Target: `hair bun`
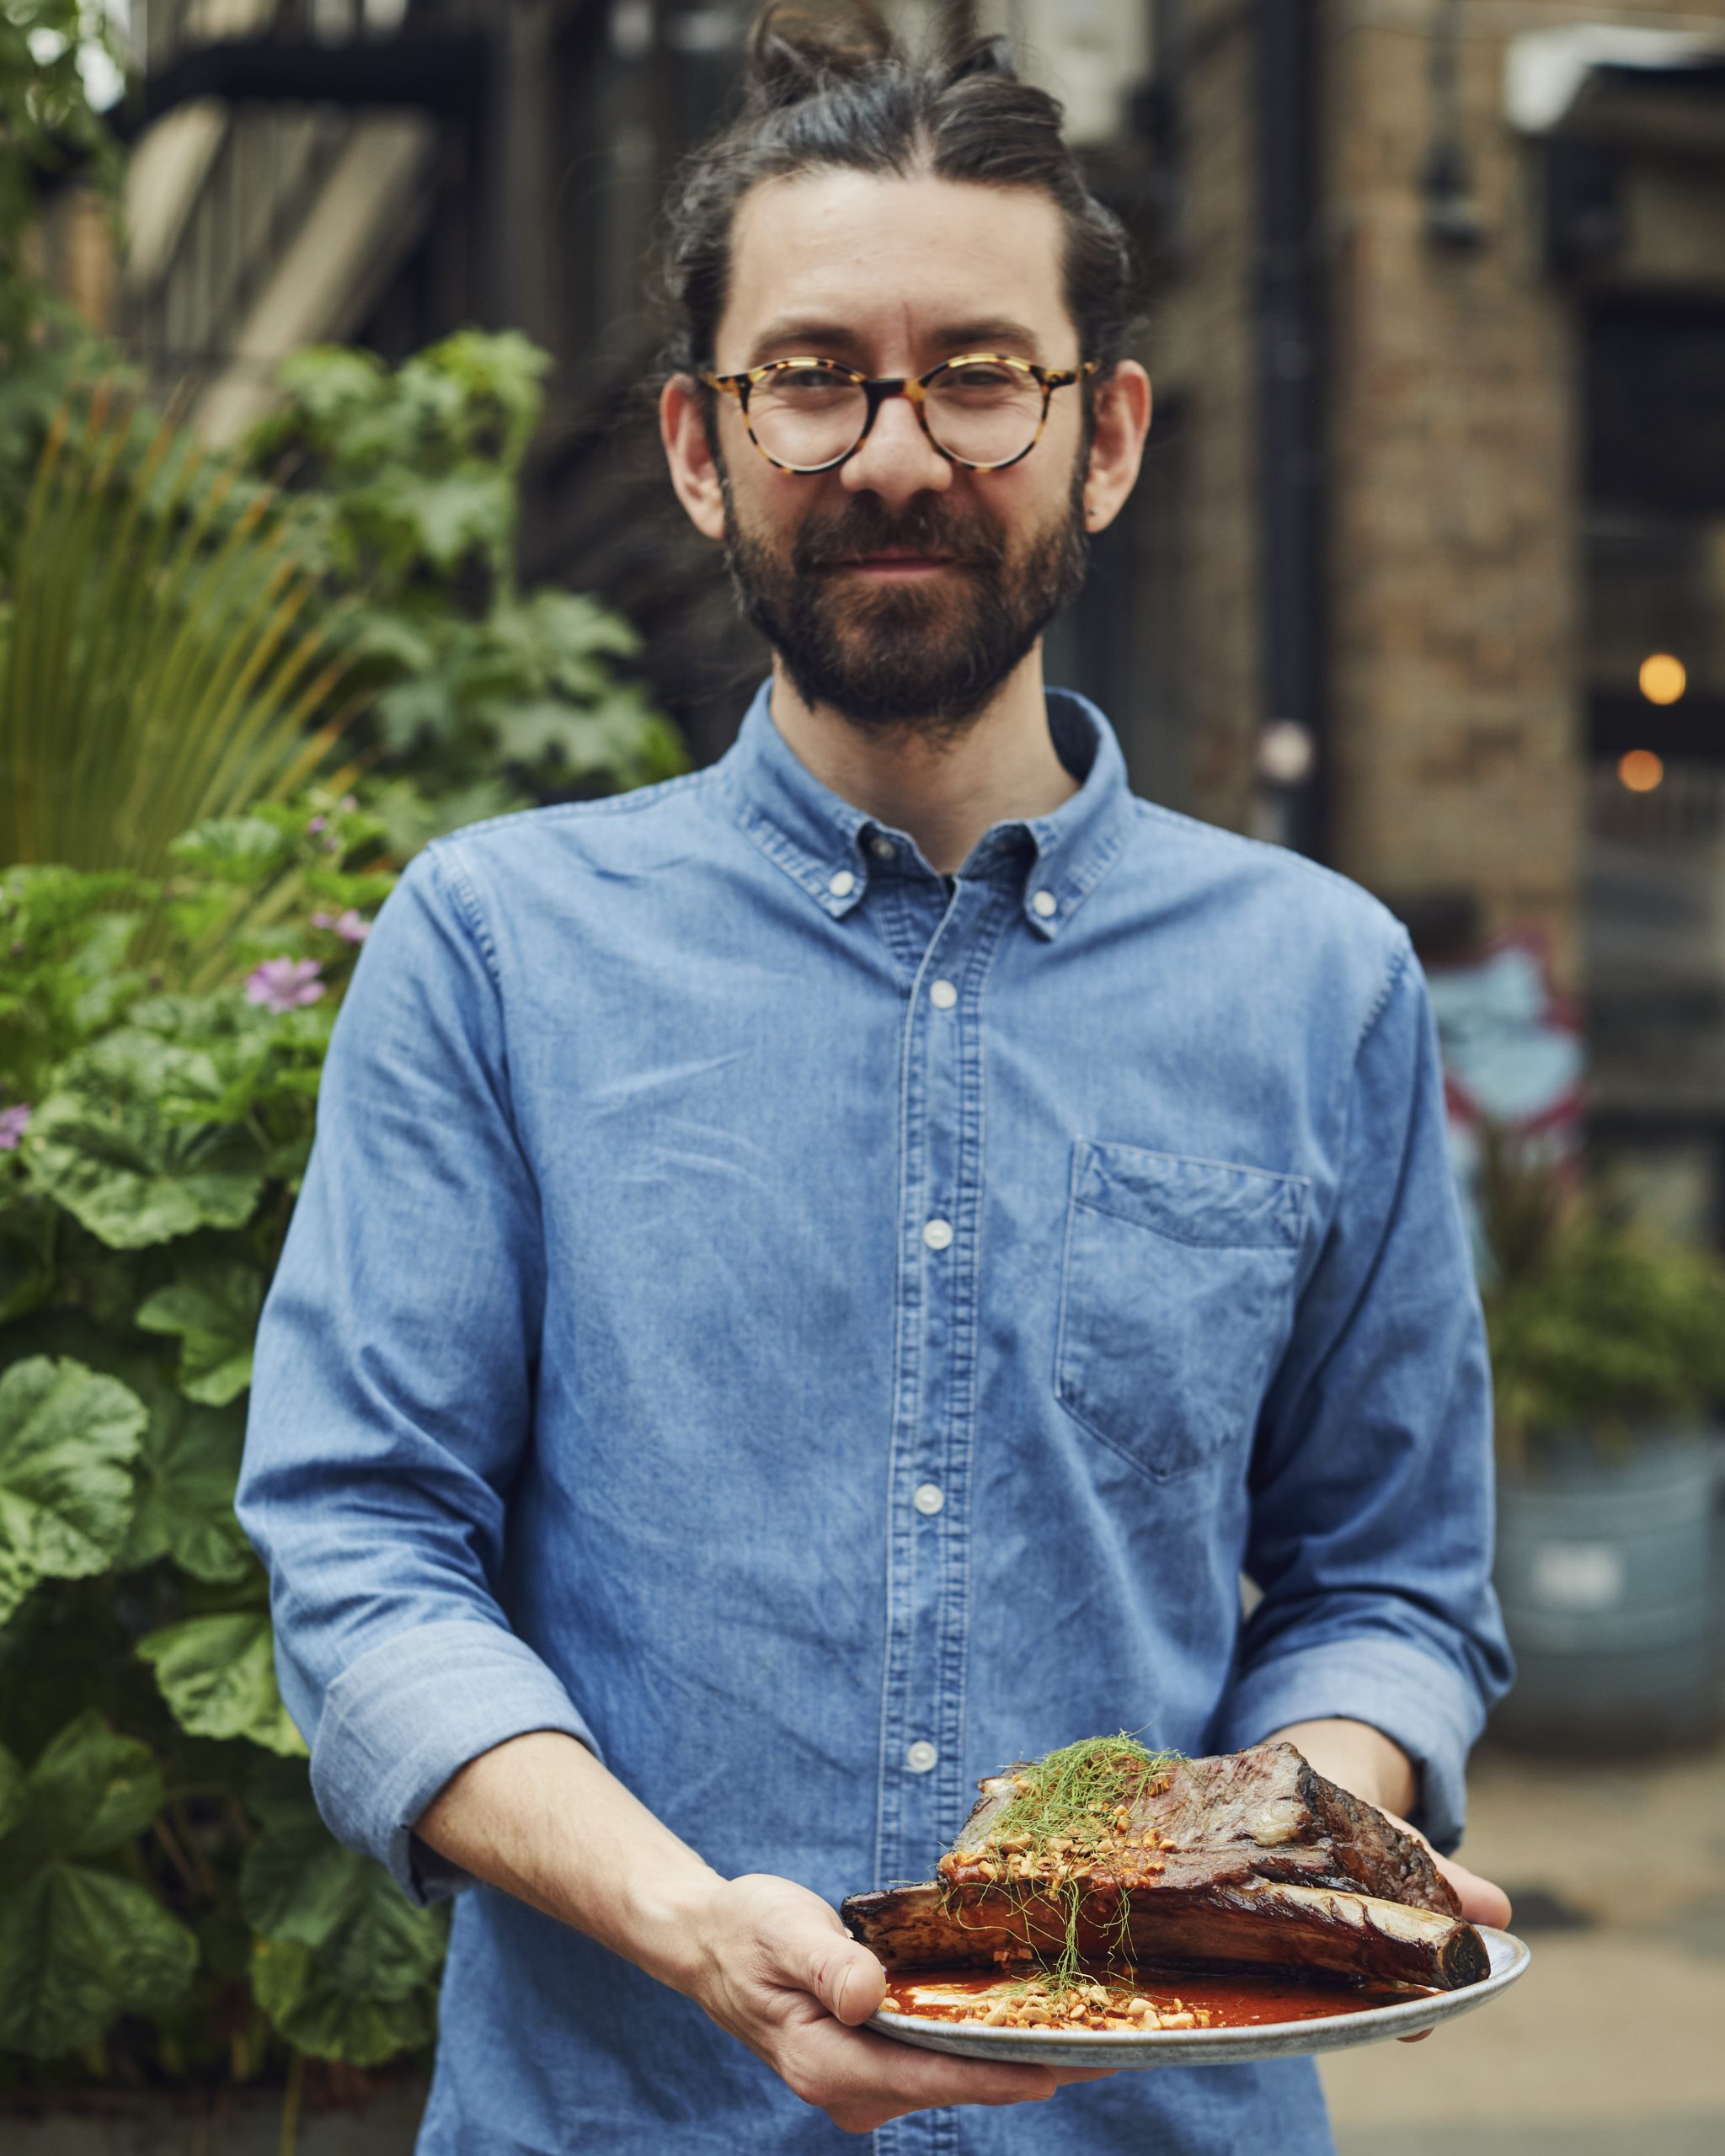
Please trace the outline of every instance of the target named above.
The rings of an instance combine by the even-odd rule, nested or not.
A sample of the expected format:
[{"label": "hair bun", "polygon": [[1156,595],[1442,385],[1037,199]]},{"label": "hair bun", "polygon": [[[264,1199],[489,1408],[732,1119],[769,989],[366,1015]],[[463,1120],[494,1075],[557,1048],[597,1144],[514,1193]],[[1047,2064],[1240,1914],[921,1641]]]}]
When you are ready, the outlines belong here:
[{"label": "hair bun", "polygon": [[763,8],[752,26],[747,45],[747,81],[753,101],[772,109],[793,104],[814,94],[835,77],[859,73],[900,56],[897,40],[871,0],[845,0],[845,4],[830,8],[776,4]]},{"label": "hair bun", "polygon": [[992,35],[980,40],[953,59],[946,79],[951,84],[971,77],[990,77],[1015,81],[1018,79],[1012,42],[1005,35]]}]

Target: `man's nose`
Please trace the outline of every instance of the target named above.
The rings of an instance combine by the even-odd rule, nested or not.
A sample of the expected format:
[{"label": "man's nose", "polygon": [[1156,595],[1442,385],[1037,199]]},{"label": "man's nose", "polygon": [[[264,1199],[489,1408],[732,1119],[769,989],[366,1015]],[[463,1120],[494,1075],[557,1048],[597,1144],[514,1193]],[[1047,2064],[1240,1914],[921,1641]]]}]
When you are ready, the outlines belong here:
[{"label": "man's nose", "polygon": [[910,398],[901,394],[883,398],[871,430],[858,449],[840,469],[840,476],[848,491],[870,491],[891,504],[901,504],[921,491],[944,492],[952,483],[953,467],[937,452],[926,434]]}]

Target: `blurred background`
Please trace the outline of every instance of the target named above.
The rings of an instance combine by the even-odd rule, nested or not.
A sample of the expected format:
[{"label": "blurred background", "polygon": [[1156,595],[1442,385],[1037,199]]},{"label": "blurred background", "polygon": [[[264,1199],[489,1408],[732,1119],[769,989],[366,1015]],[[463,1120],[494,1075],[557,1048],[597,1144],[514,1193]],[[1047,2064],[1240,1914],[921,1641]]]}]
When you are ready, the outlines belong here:
[{"label": "blurred background", "polygon": [[[766,661],[667,488],[641,384],[659,335],[644,277],[670,172],[729,109],[749,8],[721,0],[0,0],[0,754],[15,776],[0,830],[15,972],[0,1021],[0,1360],[64,1355],[137,1405],[131,1470],[182,1508],[174,1532],[115,1514],[83,1572],[45,1571],[0,1638],[0,1675],[122,1650],[157,1673],[91,1699],[111,1737],[152,1749],[163,1800],[94,1870],[137,1884],[199,1948],[178,2021],[114,1979],[83,2018],[0,2020],[0,2089],[21,2150],[410,2147],[436,1941],[385,1965],[354,1950],[355,1877],[310,1914],[264,1878],[287,1799],[244,1762],[301,1774],[265,1670],[246,1710],[209,1706],[255,1636],[256,1593],[243,1552],[190,1556],[177,1416],[237,1414],[247,1331],[295,1185],[326,1024],[376,899],[425,837],[495,808],[648,782],[722,753]],[[1049,673],[1108,711],[1141,794],[1316,856],[1375,891],[1407,922],[1434,985],[1453,1136],[1498,1360],[1503,1593],[1525,1675],[1481,1751],[1469,1858],[1514,1894],[1535,1972],[1502,2006],[1430,2045],[1342,2056],[1327,2071],[1343,2151],[1716,2149],[1725,2143],[1725,1812],[1717,1427],[1725,1390],[1725,0],[897,0],[905,31],[1003,30],[1065,104],[1069,138],[1139,248],[1156,414],[1144,479],[1049,643]],[[162,987],[274,1031],[206,1124],[256,1107],[273,1139],[231,1212],[149,1214],[136,1188],[90,1190],[88,1121],[115,1065],[174,1032],[136,998]],[[120,603],[135,577],[202,641],[200,778],[162,776],[186,707],[185,657]],[[66,1732],[17,1689],[0,1721],[24,1787]],[[264,533],[289,619],[245,611],[240,549]],[[221,1312],[211,1268],[243,1245],[250,1287]],[[232,1422],[208,1428],[204,1484],[220,1489]]]}]

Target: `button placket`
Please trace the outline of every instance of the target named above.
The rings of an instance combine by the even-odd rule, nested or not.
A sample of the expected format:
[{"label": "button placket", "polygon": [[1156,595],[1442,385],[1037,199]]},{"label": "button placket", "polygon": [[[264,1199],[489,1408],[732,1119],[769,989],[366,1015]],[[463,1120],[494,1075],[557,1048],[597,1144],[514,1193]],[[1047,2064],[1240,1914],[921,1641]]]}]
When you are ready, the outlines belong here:
[{"label": "button placket", "polygon": [[969,1556],[966,1513],[975,1422],[982,1076],[980,1039],[966,1017],[1007,927],[1020,916],[1023,893],[997,878],[966,879],[921,945],[906,1014],[900,1216],[905,1251],[899,1353],[919,1372],[920,1413],[907,1414],[908,1389],[900,1385],[892,1476],[894,1606],[883,1735],[883,1876],[913,1876],[927,1865],[930,1849],[956,1833],[971,1793],[963,1778]]}]

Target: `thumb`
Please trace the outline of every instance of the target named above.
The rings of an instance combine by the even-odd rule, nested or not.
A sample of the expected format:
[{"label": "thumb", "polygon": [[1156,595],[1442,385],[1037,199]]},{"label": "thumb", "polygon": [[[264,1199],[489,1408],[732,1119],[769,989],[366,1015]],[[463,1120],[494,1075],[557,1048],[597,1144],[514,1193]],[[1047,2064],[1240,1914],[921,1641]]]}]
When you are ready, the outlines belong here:
[{"label": "thumb", "polygon": [[883,1965],[869,1950],[846,1936],[825,1937],[813,1942],[808,1966],[808,1988],[836,2020],[854,2027],[866,2022],[879,2008],[887,1991],[887,1980]]}]

